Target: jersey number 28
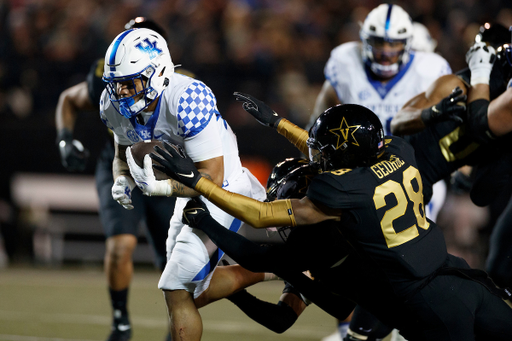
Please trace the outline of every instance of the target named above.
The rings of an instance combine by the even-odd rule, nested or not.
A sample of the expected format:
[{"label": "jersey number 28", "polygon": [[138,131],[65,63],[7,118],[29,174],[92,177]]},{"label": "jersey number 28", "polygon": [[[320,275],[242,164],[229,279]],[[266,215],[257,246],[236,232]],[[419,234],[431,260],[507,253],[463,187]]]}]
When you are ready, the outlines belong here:
[{"label": "jersey number 28", "polygon": [[[373,199],[377,210],[387,205],[385,197],[391,193],[396,197],[397,204],[386,211],[380,223],[388,248],[396,247],[413,239],[419,235],[418,227],[426,230],[430,227],[425,215],[423,199],[423,189],[421,177],[419,172],[414,166],[409,166],[403,173],[403,180],[401,184],[393,180],[389,180],[375,188]],[[413,209],[416,219],[416,223],[402,231],[397,233],[393,225],[395,220],[403,216],[406,212],[409,202],[413,203]],[[418,191],[415,191],[412,184],[414,178],[418,185]]]}]

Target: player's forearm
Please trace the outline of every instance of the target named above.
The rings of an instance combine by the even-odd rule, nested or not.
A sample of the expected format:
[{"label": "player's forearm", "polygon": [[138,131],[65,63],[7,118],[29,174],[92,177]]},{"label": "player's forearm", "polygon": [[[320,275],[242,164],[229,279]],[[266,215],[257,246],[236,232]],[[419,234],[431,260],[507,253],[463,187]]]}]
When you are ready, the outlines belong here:
[{"label": "player's forearm", "polygon": [[303,295],[323,310],[339,320],[343,320],[348,317],[355,307],[355,304],[346,298],[336,294],[334,294],[327,288],[318,282],[315,282],[300,272],[291,272],[287,273],[275,273],[279,276],[289,282]]},{"label": "player's forearm", "polygon": [[258,323],[276,333],[282,333],[290,328],[294,324],[298,317],[295,311],[289,306],[281,301],[277,304],[266,302],[259,299],[244,290],[227,298],[238,307],[249,317]]},{"label": "player's forearm", "polygon": [[97,108],[91,103],[87,86],[87,82],[84,81],[63,91],[60,95],[56,110],[56,122],[57,132],[65,128],[71,132],[74,130],[76,119],[78,115],[78,111],[93,110]]},{"label": "player's forearm", "polygon": [[60,95],[56,110],[56,127],[58,132],[62,131],[63,129],[67,129],[68,131],[73,132],[76,120],[77,115],[75,107],[73,106],[69,97],[66,91]]},{"label": "player's forearm", "polygon": [[490,99],[490,94],[489,85],[487,84],[476,84],[469,89],[468,94],[468,101],[467,99],[468,104],[470,104],[474,101],[481,99],[489,101]]},{"label": "player's forearm", "polygon": [[195,186],[195,190],[204,195],[209,200],[229,214],[247,223],[255,228],[261,228],[277,226],[295,226],[296,224],[290,200],[277,200],[273,202],[261,202],[251,198],[224,190],[208,179],[201,177]]},{"label": "player's forearm", "polygon": [[[172,179],[169,179],[171,185],[172,191],[172,196],[177,197],[195,197],[201,195],[201,193],[191,188],[186,186],[180,182]],[[200,173],[202,177],[207,179],[213,182],[213,181],[210,175],[202,170],[199,170]]]},{"label": "player's forearm", "polygon": [[399,111],[392,120],[390,128],[393,135],[410,135],[418,132],[423,130],[426,127],[421,118],[422,109],[419,109],[411,107],[407,107]]},{"label": "player's forearm", "polygon": [[309,149],[306,143],[308,136],[308,132],[305,130],[299,127],[284,118],[280,120],[277,129],[278,133],[285,137],[301,151],[305,155],[309,155]]},{"label": "player's forearm", "polygon": [[115,152],[112,166],[113,178],[114,180],[118,177],[122,175],[127,176],[131,178],[130,171],[126,159],[126,150],[128,146],[120,145],[116,142],[114,142],[114,148]]},{"label": "player's forearm", "polygon": [[119,158],[115,157],[113,161],[112,167],[113,177],[114,180],[118,177],[122,175],[126,176],[131,177],[130,171],[126,161],[124,161]]}]

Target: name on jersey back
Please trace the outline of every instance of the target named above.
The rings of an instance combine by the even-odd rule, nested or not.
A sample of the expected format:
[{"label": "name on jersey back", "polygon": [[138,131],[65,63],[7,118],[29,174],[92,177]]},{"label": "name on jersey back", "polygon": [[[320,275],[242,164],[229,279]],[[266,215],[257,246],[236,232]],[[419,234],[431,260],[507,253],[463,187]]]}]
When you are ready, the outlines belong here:
[{"label": "name on jersey back", "polygon": [[377,163],[370,167],[370,168],[379,179],[381,179],[384,177],[389,175],[402,167],[405,163],[404,161],[399,158],[395,155],[391,155],[389,159],[389,160],[382,161]]}]

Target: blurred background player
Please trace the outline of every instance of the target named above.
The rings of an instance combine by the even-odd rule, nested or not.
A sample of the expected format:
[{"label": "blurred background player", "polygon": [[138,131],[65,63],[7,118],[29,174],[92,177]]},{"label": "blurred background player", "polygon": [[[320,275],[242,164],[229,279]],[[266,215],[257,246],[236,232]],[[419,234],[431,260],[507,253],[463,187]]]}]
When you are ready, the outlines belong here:
[{"label": "blurred background player", "polygon": [[[113,200],[111,191],[114,185],[112,174],[112,162],[114,158],[114,146],[111,134],[104,133],[106,143],[97,160],[95,174],[96,186],[100,203],[99,214],[106,238],[106,250],[104,260],[104,266],[108,284],[113,314],[112,330],[107,341],[119,341],[130,340],[132,333],[131,325],[127,307],[129,287],[133,272],[133,264],[132,255],[137,244],[140,225],[144,221],[148,232],[147,237],[154,250],[156,266],[163,272],[166,261],[165,241],[175,201],[173,197],[146,197],[139,190],[131,193],[133,204],[130,210],[125,209]],[[57,140],[63,166],[70,171],[79,172],[84,170],[90,152],[78,141],[72,138],[78,113],[82,111],[99,111],[100,98],[105,86],[102,80],[104,60],[100,59],[93,64],[85,81],[63,91],[59,99],[56,111]],[[137,17],[126,24],[125,29],[148,27],[166,37],[165,31],[154,22],[143,17]]]},{"label": "blurred background player", "polygon": [[437,42],[431,35],[426,26],[419,22],[413,22],[413,35],[412,39],[411,48],[413,51],[428,52],[434,52],[437,46]]}]

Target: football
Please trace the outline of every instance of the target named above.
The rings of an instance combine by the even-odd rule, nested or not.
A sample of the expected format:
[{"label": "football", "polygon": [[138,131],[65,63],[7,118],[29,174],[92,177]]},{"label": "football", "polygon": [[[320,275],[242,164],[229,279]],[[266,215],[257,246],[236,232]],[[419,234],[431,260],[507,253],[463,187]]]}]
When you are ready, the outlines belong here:
[{"label": "football", "polygon": [[[138,142],[131,146],[131,152],[133,157],[135,161],[138,166],[143,167],[143,160],[145,155],[154,152],[154,146],[158,145],[160,147],[165,150],[164,146],[162,141],[158,140],[148,140],[146,141]],[[165,180],[170,178],[169,176],[162,172],[153,168],[155,176],[157,180]],[[153,160],[153,164],[158,164],[157,162]]]}]

